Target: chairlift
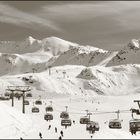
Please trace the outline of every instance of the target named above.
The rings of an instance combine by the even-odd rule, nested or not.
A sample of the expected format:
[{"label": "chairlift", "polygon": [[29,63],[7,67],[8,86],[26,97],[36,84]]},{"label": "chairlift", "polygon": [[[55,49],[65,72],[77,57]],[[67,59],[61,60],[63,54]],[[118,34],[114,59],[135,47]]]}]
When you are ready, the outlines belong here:
[{"label": "chairlift", "polygon": [[42,101],[40,100],[36,100],[35,103],[37,105],[42,105]]},{"label": "chairlift", "polygon": [[116,119],[112,119],[114,120],[110,120],[109,123],[109,128],[116,129],[121,129],[122,128],[121,121],[122,120]]},{"label": "chairlift", "polygon": [[10,97],[10,93],[6,92],[4,95],[4,96],[9,97]]},{"label": "chairlift", "polygon": [[27,100],[25,100],[24,103],[24,105],[29,105],[29,101]]},{"label": "chairlift", "polygon": [[48,106],[45,108],[46,112],[50,111],[48,112],[53,112],[53,107],[51,106]]},{"label": "chairlift", "polygon": [[68,112],[64,111],[62,113],[61,111],[60,118],[69,118],[69,116]]},{"label": "chairlift", "polygon": [[65,127],[73,125],[72,124],[72,123],[71,119],[62,119],[61,122],[61,126],[65,126]]},{"label": "chairlift", "polygon": [[19,98],[23,95],[20,93],[16,93],[13,95],[17,98]]},{"label": "chairlift", "polygon": [[90,120],[86,115],[85,117],[81,117],[80,120],[80,124],[87,124]]},{"label": "chairlift", "polygon": [[131,132],[135,132],[140,131],[140,119],[133,119],[129,121],[129,131]]},{"label": "chairlift", "polygon": [[11,98],[3,96],[2,96],[1,95],[0,100],[9,100]]},{"label": "chairlift", "polygon": [[99,123],[94,121],[89,121],[86,126],[86,130],[91,131],[99,131]]},{"label": "chairlift", "polygon": [[32,94],[31,93],[27,93],[26,96],[27,97],[32,97]]},{"label": "chairlift", "polygon": [[32,108],[32,113],[39,113],[39,108],[35,107]]},{"label": "chairlift", "polygon": [[50,120],[53,120],[53,115],[49,113],[48,113],[44,115],[44,120],[48,120],[46,121]]}]

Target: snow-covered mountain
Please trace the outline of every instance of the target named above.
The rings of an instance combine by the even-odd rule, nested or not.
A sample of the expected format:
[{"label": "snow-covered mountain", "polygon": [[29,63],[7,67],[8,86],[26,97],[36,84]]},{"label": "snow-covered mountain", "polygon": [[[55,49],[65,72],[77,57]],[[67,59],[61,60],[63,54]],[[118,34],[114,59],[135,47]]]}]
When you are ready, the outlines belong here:
[{"label": "snow-covered mountain", "polygon": [[45,38],[41,40],[34,39],[33,37],[29,36],[29,37],[22,41],[0,41],[0,52],[3,53],[15,53],[20,54],[31,53],[36,52],[41,50],[47,52],[52,53],[50,54],[56,55],[60,54],[62,52],[69,50],[69,48],[76,46],[78,45],[76,43],[72,43],[68,41],[66,41],[56,37],[51,37]]},{"label": "snow-covered mountain", "polygon": [[130,64],[140,64],[140,48],[139,43],[140,45],[140,40],[132,39],[124,48],[117,53],[115,57],[113,57],[111,61],[106,65],[109,66],[113,66],[117,65]]},{"label": "snow-covered mountain", "polygon": [[106,50],[101,49],[90,46],[79,46],[75,48],[73,48],[67,51],[62,53],[62,54],[55,58],[51,59],[50,60],[48,64],[52,66],[56,66],[69,65],[82,65],[86,66],[101,65],[105,65],[114,57],[117,52],[106,51]]},{"label": "snow-covered mountain", "polygon": [[[80,94],[82,90],[78,88],[83,88],[83,93],[88,92],[93,94],[116,95],[129,94],[127,90],[128,88],[132,89],[133,93],[139,93],[139,84],[137,84],[140,78],[139,75],[139,65],[140,61],[139,56],[139,40],[131,40],[125,48],[118,52],[109,51],[90,46],[84,46],[57,38],[58,37],[51,37],[40,40],[35,39],[31,37],[27,37],[23,42],[18,43],[18,50],[13,44],[13,42],[2,43],[0,47],[1,54],[0,55],[0,67],[1,65],[0,74],[4,85],[15,85],[16,80],[18,85],[18,83],[30,85],[36,90],[44,91],[48,91],[49,93],[64,94]],[[130,64],[128,65],[119,65],[121,64]],[[35,82],[31,83],[30,84],[30,80]],[[136,83],[133,83],[135,78]],[[107,66],[114,66],[112,67],[105,67]],[[51,65],[51,68],[47,67]],[[49,74],[51,70],[51,76]],[[116,89],[114,93],[114,89]]]}]

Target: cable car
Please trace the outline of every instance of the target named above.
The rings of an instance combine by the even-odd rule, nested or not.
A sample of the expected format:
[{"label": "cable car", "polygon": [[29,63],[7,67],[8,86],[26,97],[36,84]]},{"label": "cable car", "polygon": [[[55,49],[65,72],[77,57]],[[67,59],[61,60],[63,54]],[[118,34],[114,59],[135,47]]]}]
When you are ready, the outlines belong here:
[{"label": "cable car", "polygon": [[133,119],[129,121],[129,130],[131,133],[134,132],[140,131],[140,119]]},{"label": "cable car", "polygon": [[24,105],[29,105],[29,101],[27,100],[25,100],[24,103]]},{"label": "cable car", "polygon": [[32,94],[31,93],[27,93],[26,96],[27,97],[32,97]]},{"label": "cable car", "polygon": [[121,124],[121,120],[117,119],[112,119],[114,120],[110,120],[109,123],[109,128],[116,129],[121,129],[122,128]]},{"label": "cable car", "polygon": [[60,118],[69,118],[69,114],[65,111],[63,111],[62,113],[61,111]]},{"label": "cable car", "polygon": [[35,107],[32,108],[32,113],[39,113],[39,108]]},{"label": "cable car", "polygon": [[71,119],[62,119],[61,122],[61,126],[67,126],[65,127],[70,126],[72,125]]},{"label": "cable car", "polygon": [[42,105],[42,101],[40,100],[36,100],[35,103],[37,105]]},{"label": "cable car", "polygon": [[48,106],[45,108],[46,112],[49,111],[49,112],[53,112],[53,107],[52,106]]},{"label": "cable car", "polygon": [[44,115],[44,120],[48,120],[46,121],[50,120],[53,120],[53,115],[49,113],[48,113]]},{"label": "cable car", "polygon": [[86,126],[86,130],[93,131],[99,131],[99,123],[97,122],[92,121],[88,122]]},{"label": "cable car", "polygon": [[90,121],[88,117],[84,116],[86,117],[81,117],[80,120],[80,124],[86,124]]}]

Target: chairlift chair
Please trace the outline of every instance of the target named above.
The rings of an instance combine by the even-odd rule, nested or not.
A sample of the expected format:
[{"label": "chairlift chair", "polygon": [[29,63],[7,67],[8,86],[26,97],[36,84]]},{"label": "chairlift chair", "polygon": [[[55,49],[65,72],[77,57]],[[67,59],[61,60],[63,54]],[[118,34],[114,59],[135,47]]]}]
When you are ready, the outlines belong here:
[{"label": "chairlift chair", "polygon": [[27,93],[26,96],[27,97],[32,97],[32,94],[31,93]]},{"label": "chairlift chair", "polygon": [[35,103],[37,105],[42,105],[42,101],[40,100],[36,100]]},{"label": "chairlift chair", "polygon": [[91,122],[88,122],[86,126],[86,130],[91,131],[95,130],[93,131],[99,131],[99,123],[94,121],[89,121]]},{"label": "chairlift chair", "polygon": [[10,93],[7,92],[3,95],[9,97],[10,97]]},{"label": "chairlift chair", "polygon": [[53,107],[51,106],[48,106],[45,108],[46,112],[50,111],[48,112],[53,112]]},{"label": "chairlift chair", "polygon": [[25,100],[24,103],[24,105],[29,105],[29,101],[27,100]]},{"label": "chairlift chair", "polygon": [[68,112],[64,111],[62,113],[61,111],[60,118],[69,118],[69,116]]},{"label": "chairlift chair", "polygon": [[122,128],[121,121],[122,120],[116,119],[112,119],[114,120],[110,120],[109,123],[109,128],[114,129],[121,129]]},{"label": "chairlift chair", "polygon": [[91,120],[89,118],[85,116],[86,117],[81,117],[79,122],[81,123],[79,124],[86,124]]},{"label": "chairlift chair", "polygon": [[39,113],[39,108],[35,107],[32,108],[32,113]]},{"label": "chairlift chair", "polygon": [[1,95],[0,100],[9,100],[11,98],[3,96],[2,96]]},{"label": "chairlift chair", "polygon": [[49,113],[48,113],[44,115],[44,120],[48,120],[46,121],[50,120],[53,120],[53,115]]},{"label": "chairlift chair", "polygon": [[72,125],[72,123],[71,119],[62,119],[61,122],[61,126],[67,126],[65,127],[70,126]]},{"label": "chairlift chair", "polygon": [[133,119],[129,121],[129,131],[131,132],[135,132],[140,131],[140,119]]}]

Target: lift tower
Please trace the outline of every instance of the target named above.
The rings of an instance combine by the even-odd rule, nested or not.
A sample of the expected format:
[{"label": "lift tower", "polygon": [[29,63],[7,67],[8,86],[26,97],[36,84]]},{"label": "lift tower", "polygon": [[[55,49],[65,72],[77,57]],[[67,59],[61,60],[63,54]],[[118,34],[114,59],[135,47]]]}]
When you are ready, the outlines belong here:
[{"label": "lift tower", "polygon": [[31,90],[30,86],[8,86],[7,90],[11,91],[12,93],[11,92],[12,102],[12,106],[14,106],[14,91],[17,91],[22,93],[23,100],[22,101],[22,113],[25,113],[25,93],[29,91],[31,91]]}]

